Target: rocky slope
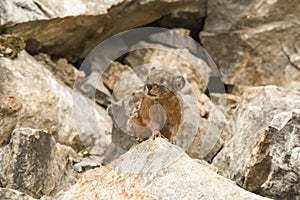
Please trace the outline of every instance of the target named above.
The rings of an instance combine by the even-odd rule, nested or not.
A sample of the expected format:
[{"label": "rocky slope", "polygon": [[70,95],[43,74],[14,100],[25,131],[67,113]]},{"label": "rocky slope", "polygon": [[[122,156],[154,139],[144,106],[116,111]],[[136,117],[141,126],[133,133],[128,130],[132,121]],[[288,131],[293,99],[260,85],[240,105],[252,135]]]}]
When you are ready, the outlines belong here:
[{"label": "rocky slope", "polygon": [[[277,0],[273,1],[165,0],[64,1],[44,0],[1,0],[0,5],[0,199],[197,199],[279,199],[300,200],[300,67],[299,18],[300,4],[296,1]],[[151,139],[144,141],[134,137],[131,118],[132,113],[137,113],[147,75],[152,67],[169,70],[184,77],[187,83],[180,94],[183,101],[183,116],[181,126],[175,146],[162,138]]]}]

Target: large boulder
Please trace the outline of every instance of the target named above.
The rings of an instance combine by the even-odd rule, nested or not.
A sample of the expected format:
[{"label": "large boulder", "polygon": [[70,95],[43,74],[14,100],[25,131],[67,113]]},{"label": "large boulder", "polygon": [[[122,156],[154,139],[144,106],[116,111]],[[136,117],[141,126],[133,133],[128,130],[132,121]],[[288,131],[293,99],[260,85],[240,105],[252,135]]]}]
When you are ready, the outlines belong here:
[{"label": "large boulder", "polygon": [[194,160],[189,157],[178,147],[160,138],[153,140],[148,140],[136,146],[116,160],[108,166],[103,166],[86,172],[74,186],[65,194],[64,199],[80,199],[84,198],[91,199],[214,199],[218,200],[223,199],[267,200],[268,199],[248,192],[239,187],[229,180],[224,178],[216,173],[215,169],[210,166],[204,161]]},{"label": "large boulder", "polygon": [[298,199],[300,196],[299,182],[300,178],[299,160],[300,156],[299,151],[300,139],[299,141],[300,93],[289,91],[279,87],[273,86],[253,88],[244,94],[237,110],[227,128],[232,135],[230,139],[226,141],[223,148],[213,160],[213,165],[217,167],[222,175],[235,181],[241,186],[250,191],[278,199]]},{"label": "large boulder", "polygon": [[155,1],[151,0],[141,1],[128,1],[124,0],[104,1],[90,0],[92,1],[75,0],[68,2],[41,0],[37,1],[33,0],[5,0],[0,2],[0,33],[7,33],[16,34],[23,37],[27,44],[27,50],[33,53],[48,53],[48,54],[67,58],[71,61],[77,61],[84,58],[98,43],[111,36],[120,32],[147,24],[169,14],[193,14],[204,18],[206,10],[206,0],[190,0],[186,1],[174,0],[163,0]]},{"label": "large boulder", "polygon": [[299,2],[282,0],[274,1],[262,1],[258,0],[250,1],[228,1],[216,0],[214,1],[208,1],[208,8],[207,17],[205,22],[204,31],[200,33],[201,41],[220,69],[224,82],[229,85],[269,85],[271,84],[283,86],[292,89],[300,89],[300,75],[299,64],[300,58],[299,54],[300,50],[299,47],[300,29],[298,21],[300,17],[299,6]]},{"label": "large boulder", "polygon": [[0,86],[0,114],[1,118],[0,125],[0,146],[8,144],[13,130],[19,127],[27,127],[46,130],[54,136],[59,143],[73,146],[77,151],[87,146],[95,146],[95,144],[102,147],[102,152],[97,152],[101,155],[110,141],[109,132],[111,132],[112,123],[110,118],[107,113],[103,108],[98,106],[75,90],[73,91],[62,82],[58,81],[48,69],[37,61],[25,51],[21,51],[15,59],[0,57],[0,75],[1,79]]},{"label": "large boulder", "polygon": [[[73,162],[77,156],[75,151],[70,147],[62,145],[56,142],[52,135],[44,130],[39,130],[28,128],[17,128],[12,133],[10,143],[0,149],[0,156],[1,160],[0,167],[0,185],[3,187],[15,189],[39,199],[43,195],[52,195],[63,189],[66,189],[76,182],[76,174],[72,168]],[[0,195],[8,196],[2,191]]]}]

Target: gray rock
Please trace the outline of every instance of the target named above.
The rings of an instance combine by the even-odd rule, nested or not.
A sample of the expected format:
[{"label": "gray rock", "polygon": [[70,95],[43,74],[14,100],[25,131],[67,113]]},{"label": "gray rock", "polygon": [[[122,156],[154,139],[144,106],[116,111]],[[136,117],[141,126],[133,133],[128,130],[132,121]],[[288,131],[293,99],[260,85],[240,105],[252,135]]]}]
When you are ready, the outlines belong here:
[{"label": "gray rock", "polygon": [[300,109],[300,93],[289,91],[279,87],[272,86],[253,88],[244,94],[237,110],[227,128],[232,135],[230,139],[226,141],[223,148],[213,161],[213,165],[217,167],[222,175],[235,181],[246,189],[260,194],[278,199],[295,199],[299,198],[299,154],[298,150],[299,144],[299,131],[297,127],[299,126],[299,112],[293,109]]},{"label": "gray rock", "polygon": [[57,142],[69,145],[79,150],[87,146],[101,145],[104,151],[110,141],[108,134],[111,130],[112,124],[111,120],[106,111],[79,93],[72,90],[61,82],[57,81],[51,72],[24,51],[21,51],[16,59],[11,59],[0,56],[0,75],[1,79],[0,86],[0,114],[1,118],[0,125],[0,146],[9,143],[10,135],[13,129],[20,127],[28,127],[46,130],[54,136]]},{"label": "gray rock", "polygon": [[76,182],[75,173],[72,168],[72,162],[77,157],[76,153],[72,148],[56,143],[54,138],[50,134],[43,130],[39,130],[28,128],[16,128],[11,135],[10,143],[1,150],[1,170],[1,186],[3,187],[15,189],[30,195],[36,198],[46,195],[54,194],[63,189],[66,189]]},{"label": "gray rock", "polygon": [[[268,140],[268,146],[263,146],[262,149],[268,148],[269,157],[266,157],[258,155],[254,162],[251,165],[246,171],[246,178],[243,186],[249,191],[256,190],[259,194],[277,199],[296,200],[300,198],[300,146],[300,109],[276,114],[266,132]],[[270,171],[268,171],[268,177],[263,177],[259,181],[257,175],[258,170],[263,170],[271,166]],[[257,184],[259,182],[263,182],[263,185]],[[261,166],[265,164],[267,166]]]},{"label": "gray rock", "polygon": [[46,53],[60,57],[65,57],[71,61],[77,61],[85,57],[98,43],[111,36],[120,32],[144,25],[154,21],[165,15],[173,13],[187,13],[203,12],[199,15],[204,17],[206,5],[204,0],[190,0],[186,1],[166,0],[152,1],[154,0],[134,1],[117,0],[111,1],[103,1],[89,0],[91,1],[75,0],[69,3],[58,1],[36,0],[4,0],[0,2],[1,21],[0,22],[0,32],[17,34],[23,37],[27,44],[27,50],[33,53]]},{"label": "gray rock", "polygon": [[148,140],[136,146],[108,166],[104,166],[86,172],[76,184],[65,194],[64,199],[80,199],[84,198],[91,199],[208,199],[239,199],[237,200],[246,199],[262,199],[268,199],[248,192],[237,186],[231,181],[217,174],[213,168],[203,161],[195,160],[188,157],[180,148],[175,146],[160,138],[154,140]]},{"label": "gray rock", "polygon": [[224,82],[230,85],[270,85],[272,84],[282,86],[291,89],[300,88],[299,51],[299,44],[300,32],[299,23],[300,13],[297,1],[286,1],[282,0],[274,1],[261,1],[257,0],[251,1],[227,1],[217,0],[215,1],[208,1],[208,12],[203,32],[200,35],[201,41],[220,69]]}]

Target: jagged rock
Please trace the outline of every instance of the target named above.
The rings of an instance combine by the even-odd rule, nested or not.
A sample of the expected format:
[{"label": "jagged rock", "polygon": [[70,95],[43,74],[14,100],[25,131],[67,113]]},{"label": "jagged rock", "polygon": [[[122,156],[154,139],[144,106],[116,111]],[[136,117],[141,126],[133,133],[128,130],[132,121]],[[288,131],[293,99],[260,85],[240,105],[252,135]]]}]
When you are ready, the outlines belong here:
[{"label": "jagged rock", "polygon": [[49,70],[24,51],[21,51],[16,59],[11,59],[0,56],[0,75],[1,79],[0,86],[0,114],[1,118],[0,125],[0,147],[9,143],[11,133],[15,128],[22,127],[29,127],[39,129],[45,129],[55,137],[58,143],[70,145],[78,150],[86,146],[100,145],[104,151],[111,139],[107,134],[111,131],[112,123],[110,118],[107,113],[103,108],[96,106],[93,102],[82,95],[56,80]]},{"label": "jagged rock", "polygon": [[268,199],[248,192],[237,186],[231,181],[217,174],[213,168],[203,161],[190,159],[180,148],[169,143],[163,139],[159,138],[155,140],[149,140],[137,145],[110,165],[94,169],[86,172],[76,184],[65,194],[64,199],[80,199],[84,198],[91,199],[201,199],[248,199],[264,199]]},{"label": "jagged rock", "polygon": [[297,199],[300,197],[299,188],[300,173],[299,166],[299,110],[294,109],[300,109],[300,93],[289,91],[279,87],[273,86],[265,86],[251,89],[243,95],[241,102],[237,110],[228,126],[228,128],[232,135],[231,139],[225,142],[224,147],[214,159],[213,163],[220,171],[222,175],[235,181],[248,190],[277,199]]},{"label": "jagged rock", "polygon": [[[222,113],[224,113],[226,119],[222,121],[220,119],[219,121],[213,120],[216,122],[220,122],[216,124],[222,124],[225,126],[220,127],[221,132],[221,136],[220,136],[223,141],[226,141],[231,138],[232,135],[228,125],[231,121],[233,116],[236,111],[240,101],[240,96],[236,96],[231,94],[224,93],[226,94],[215,93],[211,93],[210,95],[211,101],[213,101],[215,103],[215,107],[219,109]],[[212,115],[217,117],[220,115]]]},{"label": "jagged rock", "polygon": [[19,199],[26,200],[37,200],[34,198],[30,197],[30,196],[16,190],[7,188],[0,188],[0,199],[5,200],[21,200]]},{"label": "jagged rock", "polygon": [[[205,16],[206,0],[171,1],[167,0],[152,1],[154,0],[136,1],[127,1],[123,0],[107,1],[98,1],[94,0],[90,1],[75,0],[71,3],[67,3],[58,1],[37,0],[13,0],[5,0],[0,2],[1,13],[0,32],[17,34],[23,37],[27,44],[27,50],[33,53],[46,53],[60,57],[65,57],[71,61],[76,61],[83,58],[100,42],[108,37],[120,32],[147,24],[156,20],[165,15],[173,13],[197,14],[200,16]],[[116,26],[114,24],[121,24]]]},{"label": "jagged rock", "polygon": [[43,130],[39,130],[28,128],[16,128],[11,135],[10,143],[1,149],[0,154],[1,159],[0,170],[1,177],[0,184],[3,187],[15,189],[30,195],[36,198],[46,195],[54,194],[62,189],[66,189],[76,182],[75,174],[72,168],[73,162],[77,157],[76,153],[72,148],[56,143],[54,138],[50,134]]},{"label": "jagged rock", "polygon": [[300,71],[298,66],[299,62],[299,48],[300,28],[298,23],[300,16],[298,1],[286,1],[282,0],[274,1],[261,1],[257,0],[251,1],[231,1],[225,2],[221,0],[215,1],[208,1],[208,12],[204,27],[204,31],[200,33],[201,41],[220,69],[224,82],[230,85],[268,85],[272,84],[286,87],[290,89],[300,89]]}]

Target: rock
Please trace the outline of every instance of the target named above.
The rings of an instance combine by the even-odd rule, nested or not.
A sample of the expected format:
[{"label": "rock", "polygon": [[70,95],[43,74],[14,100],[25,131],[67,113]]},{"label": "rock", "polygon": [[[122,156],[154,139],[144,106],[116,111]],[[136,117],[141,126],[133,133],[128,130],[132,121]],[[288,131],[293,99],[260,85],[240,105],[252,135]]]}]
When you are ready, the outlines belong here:
[{"label": "rock", "polygon": [[190,158],[179,148],[169,143],[163,139],[159,138],[155,140],[148,140],[136,146],[108,166],[103,166],[86,172],[76,184],[65,194],[64,199],[80,199],[84,198],[91,199],[201,199],[250,199],[268,199],[248,192],[238,187],[231,181],[217,174],[214,169],[203,161],[197,161]]},{"label": "rock", "polygon": [[199,40],[198,36],[199,32],[203,29],[203,25],[205,21],[207,6],[207,4],[197,2],[193,3],[197,3],[202,5],[197,7],[193,7],[194,11],[187,11],[174,12],[164,16],[161,18],[149,24],[147,24],[147,26],[156,27],[162,27],[175,29],[186,30],[187,31],[183,31],[188,35],[192,36],[197,41]]},{"label": "rock", "polygon": [[210,93],[210,97],[211,101],[215,103],[218,108],[224,113],[225,113],[226,119],[228,121],[230,121],[240,101],[240,97],[238,96],[226,93],[222,94],[218,93]]},{"label": "rock", "polygon": [[[126,63],[131,66],[140,78],[144,81],[149,72],[151,68],[155,67],[158,69],[162,68],[168,69],[180,74],[186,78],[190,83],[194,82],[198,84],[198,89],[204,92],[207,88],[208,81],[212,71],[206,62],[203,60],[190,53],[189,49],[183,49],[179,48],[177,49],[168,47],[160,44],[156,44],[140,42],[131,48],[136,49],[139,49],[134,51],[129,53],[125,60]],[[137,48],[139,47],[144,47],[142,50]]]},{"label": "rock", "polygon": [[0,199],[7,200],[21,200],[19,199],[26,200],[37,200],[34,198],[30,197],[30,196],[16,190],[7,188],[0,188]]},{"label": "rock", "polygon": [[[259,151],[256,153],[258,154],[246,171],[246,178],[243,186],[248,190],[252,191],[256,190],[259,194],[277,199],[299,199],[300,197],[300,156],[300,146],[299,148],[300,140],[300,109],[287,112],[285,112],[275,115],[271,123],[266,132],[269,145],[268,147],[262,147],[262,151],[269,147],[269,158],[263,158],[263,162]],[[271,163],[271,167],[268,178],[263,177],[264,181],[255,178],[258,170],[262,170],[261,165],[268,162]],[[259,187],[256,182],[263,182]]]},{"label": "rock", "polygon": [[128,95],[123,99],[117,102],[112,103],[108,110],[110,115],[113,119],[112,138],[111,144],[105,154],[104,160],[104,164],[107,164],[114,160],[129,150],[133,145],[138,144],[138,141],[133,130],[131,121],[130,110],[136,106],[136,104],[140,104],[142,93],[138,94],[138,96],[135,94]]},{"label": "rock", "polygon": [[0,35],[0,57],[8,57],[15,58],[20,51],[25,49],[26,44],[25,43],[21,37],[10,35]]},{"label": "rock", "polygon": [[300,17],[298,2],[294,1],[261,1],[257,0],[244,2],[240,1],[230,1],[226,2],[219,0],[215,1],[208,1],[208,12],[204,27],[204,31],[200,33],[200,37],[203,44],[218,66],[222,75],[224,82],[230,85],[248,85],[252,86],[267,85],[276,85],[283,86],[290,89],[300,88],[300,71],[298,66],[299,60],[299,46],[300,30],[298,22]]},{"label": "rock", "polygon": [[72,168],[73,160],[77,157],[75,152],[72,148],[56,143],[54,138],[50,134],[43,130],[39,130],[28,128],[16,128],[11,135],[10,143],[3,148],[2,148],[0,157],[2,161],[0,166],[1,176],[1,186],[3,187],[15,189],[30,195],[36,198],[39,198],[43,195],[47,195],[54,194],[61,190],[69,187],[74,184],[76,180],[74,172]]},{"label": "rock", "polygon": [[114,62],[109,66],[103,74],[102,76],[102,80],[103,82],[112,92],[113,97],[115,101],[119,101],[126,98],[126,96],[128,96],[140,89],[144,84],[141,80],[136,74],[129,66],[116,62]]},{"label": "rock", "polygon": [[52,60],[49,55],[45,54],[39,54],[33,57],[43,65],[46,66],[49,71],[51,71],[56,78],[56,79],[61,81],[63,82],[68,86],[72,88],[73,88],[74,84],[77,79],[85,77],[85,76],[84,72],[78,71],[72,64],[68,63],[68,62],[65,58],[61,58],[56,61],[57,62],[52,61]]},{"label": "rock", "polygon": [[71,146],[78,151],[86,146],[101,145],[103,152],[106,148],[111,139],[107,134],[111,131],[112,123],[110,118],[107,113],[103,108],[96,106],[93,102],[77,92],[68,87],[62,83],[57,81],[51,72],[24,51],[21,51],[14,60],[0,56],[0,75],[1,79],[0,86],[0,114],[1,118],[0,125],[0,146],[8,144],[12,133],[13,129],[20,127],[28,127],[46,130],[54,136],[57,142]]},{"label": "rock", "polygon": [[227,128],[232,135],[230,139],[226,141],[223,148],[213,160],[213,165],[217,167],[222,175],[235,181],[241,186],[248,190],[259,194],[277,199],[296,199],[300,197],[299,188],[299,151],[299,111],[294,109],[300,109],[300,93],[287,90],[274,86],[261,87],[253,88],[244,94],[237,110]]},{"label": "rock", "polygon": [[89,1],[75,0],[70,3],[42,0],[37,1],[33,0],[16,0],[12,1],[8,0],[3,0],[0,4],[1,11],[0,32],[16,34],[22,36],[27,44],[27,50],[33,53],[46,53],[60,57],[65,57],[69,60],[74,62],[84,58],[96,45],[105,39],[117,33],[147,24],[156,20],[165,15],[173,13],[198,14],[201,16],[205,16],[206,1],[200,0],[177,1],[161,0],[155,2],[151,0],[141,1],[127,1],[123,0],[107,1]]},{"label": "rock", "polygon": [[108,67],[105,71],[102,76],[102,81],[105,86],[111,91],[114,91],[115,86],[117,85],[121,78],[122,74],[128,71],[130,71],[130,67],[126,65],[124,65],[118,62],[113,62],[112,64],[108,66]]},{"label": "rock", "polygon": [[[222,131],[218,125],[206,119],[200,118],[199,124],[198,127],[198,131],[196,135],[192,137],[192,141],[187,148],[186,152],[191,158],[202,159],[206,161],[211,162],[213,157],[214,157],[221,148],[222,147],[224,142],[222,138],[221,137],[221,131]],[[185,136],[190,138],[190,135]],[[186,138],[185,138],[185,140],[191,140]]]},{"label": "rock", "polygon": [[75,82],[74,89],[85,96],[91,99],[100,105],[107,106],[111,103],[111,94],[109,90],[104,86],[101,80],[101,76],[102,75],[97,72],[93,72],[86,77],[79,77]]}]

